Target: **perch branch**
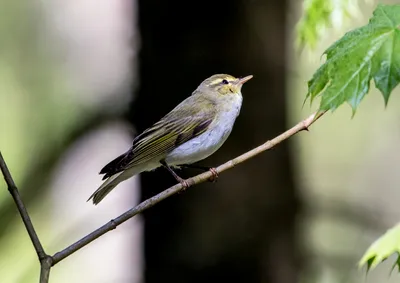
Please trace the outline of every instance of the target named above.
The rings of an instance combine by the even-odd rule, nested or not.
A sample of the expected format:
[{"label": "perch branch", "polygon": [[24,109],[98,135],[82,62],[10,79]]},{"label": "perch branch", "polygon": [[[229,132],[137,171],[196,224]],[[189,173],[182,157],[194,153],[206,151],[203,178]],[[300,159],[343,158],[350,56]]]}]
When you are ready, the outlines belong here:
[{"label": "perch branch", "polygon": [[[119,225],[138,214],[151,207],[163,200],[181,191],[183,188],[181,184],[177,184],[142,202],[135,207],[127,211],[121,215],[105,224],[76,242],[59,252],[58,252],[52,257],[53,261],[53,265],[64,259],[78,250],[87,245],[104,234],[114,229]],[[325,111],[315,113],[310,116],[282,134],[247,152],[217,167],[216,170],[218,174],[232,168],[241,163],[261,153],[270,149],[285,140],[303,130],[307,130],[311,125],[325,113]],[[186,180],[190,187],[208,180],[213,174],[209,171],[190,178]]]},{"label": "perch branch", "polygon": [[[0,151],[0,167],[9,190],[15,202],[38,256],[41,266],[40,279],[40,283],[48,283],[51,267],[109,231],[113,230],[119,225],[136,215],[153,206],[163,200],[181,191],[183,188],[181,184],[177,184],[146,200],[112,220],[102,226],[76,242],[52,256],[46,254],[35,231],[27,211],[23,203],[18,191]],[[322,116],[325,112],[318,112],[313,114],[290,129],[280,135],[249,151],[221,165],[215,169],[218,174],[231,168],[261,153],[270,149],[285,140],[303,130],[307,130],[316,120]],[[190,187],[208,180],[214,174],[209,171],[190,178],[186,180]]]}]

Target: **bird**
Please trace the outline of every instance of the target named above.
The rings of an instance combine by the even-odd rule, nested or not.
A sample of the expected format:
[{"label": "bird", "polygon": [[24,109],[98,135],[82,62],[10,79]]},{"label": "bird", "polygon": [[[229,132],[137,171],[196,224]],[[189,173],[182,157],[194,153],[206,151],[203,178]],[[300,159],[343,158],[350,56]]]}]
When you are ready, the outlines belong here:
[{"label": "bird", "polygon": [[243,84],[252,78],[252,75],[239,78],[226,74],[216,74],[204,80],[193,93],[157,122],[134,138],[133,143],[129,150],[117,157],[102,168],[99,174],[103,175],[104,183],[88,198],[96,205],[120,183],[140,173],[162,167],[166,168],[178,182],[182,184],[185,189],[189,184],[175,173],[174,168],[189,167],[210,170],[217,177],[216,171],[212,168],[196,165],[195,163],[206,158],[214,153],[224,144],[231,132],[241,109],[243,99],[241,91]]}]

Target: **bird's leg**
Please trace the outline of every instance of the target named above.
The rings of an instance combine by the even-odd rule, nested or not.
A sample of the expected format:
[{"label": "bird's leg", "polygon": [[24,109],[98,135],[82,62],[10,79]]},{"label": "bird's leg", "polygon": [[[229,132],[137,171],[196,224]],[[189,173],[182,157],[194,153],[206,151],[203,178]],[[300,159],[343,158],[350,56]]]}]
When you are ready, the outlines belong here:
[{"label": "bird's leg", "polygon": [[183,164],[178,166],[182,167],[187,168],[199,169],[205,171],[210,171],[212,173],[212,177],[209,178],[209,181],[214,182],[216,182],[219,176],[218,173],[214,167],[200,166],[202,165],[192,164]]},{"label": "bird's leg", "polygon": [[163,165],[163,167],[167,169],[179,183],[183,186],[183,190],[185,190],[189,187],[189,183],[185,180],[178,176],[168,164],[163,160],[159,162]]}]

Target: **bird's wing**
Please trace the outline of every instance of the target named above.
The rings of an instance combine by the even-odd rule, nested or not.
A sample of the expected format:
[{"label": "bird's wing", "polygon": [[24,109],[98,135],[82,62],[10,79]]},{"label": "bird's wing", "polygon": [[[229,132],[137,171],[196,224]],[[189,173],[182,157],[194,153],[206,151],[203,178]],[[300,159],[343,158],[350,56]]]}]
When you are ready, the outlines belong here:
[{"label": "bird's wing", "polygon": [[132,148],[127,152],[109,163],[99,172],[104,175],[103,180],[117,173],[132,167],[149,161],[158,156],[164,156],[180,145],[193,138],[198,136],[206,131],[215,117],[215,109],[212,104],[207,104],[198,111],[193,113],[193,109],[190,104],[185,106],[181,105],[178,106],[158,122],[138,136],[134,139]]}]

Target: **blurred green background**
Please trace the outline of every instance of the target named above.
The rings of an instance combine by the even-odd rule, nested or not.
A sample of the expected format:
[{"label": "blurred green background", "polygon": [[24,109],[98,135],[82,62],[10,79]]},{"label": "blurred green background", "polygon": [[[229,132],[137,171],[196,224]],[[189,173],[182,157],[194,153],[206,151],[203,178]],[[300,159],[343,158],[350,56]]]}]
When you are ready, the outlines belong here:
[{"label": "blurred green background", "polygon": [[[342,18],[337,12],[333,26],[324,29],[312,50],[307,46],[300,52],[295,48],[297,23],[302,13],[302,1],[260,1],[205,4],[191,7],[176,0],[166,5],[159,1],[55,1],[2,1],[0,5],[0,148],[23,197],[43,245],[48,253],[53,254],[131,207],[141,199],[165,188],[145,179],[141,195],[138,177],[126,182],[97,208],[84,201],[100,183],[99,169],[108,161],[127,149],[135,132],[149,126],[187,95],[205,78],[213,73],[226,72],[239,76],[253,73],[254,79],[243,89],[244,109],[225,151],[207,163],[215,165],[261,143],[308,116],[316,107],[302,106],[307,89],[307,81],[323,61],[322,52],[349,29],[366,24],[376,3],[359,1],[359,6],[350,1],[335,1],[351,7]],[[178,282],[198,282],[192,278],[210,281],[228,279],[226,275],[242,268],[244,277],[229,278],[233,282],[394,282],[400,278],[397,273],[388,276],[393,260],[389,261],[367,275],[355,266],[369,244],[400,219],[398,205],[400,177],[398,173],[400,132],[399,98],[394,94],[386,108],[380,94],[374,90],[365,98],[354,119],[348,106],[326,115],[307,132],[301,133],[274,150],[254,159],[248,167],[240,166],[231,173],[222,174],[217,184],[202,185],[159,206],[166,211],[157,215],[157,210],[135,218],[76,253],[52,269],[50,282],[171,282],[177,275],[168,268],[180,273]],[[38,282],[39,266],[34,250],[4,183],[0,181],[0,282]],[[250,207],[255,207],[269,216],[254,218]],[[269,220],[285,213],[282,224],[283,228]],[[254,178],[251,168],[267,168]],[[230,220],[229,233],[220,224]],[[238,185],[238,189],[231,189],[229,178]],[[144,178],[155,179],[153,173],[146,173]],[[291,180],[282,185],[278,178]],[[211,223],[207,217],[222,219]],[[261,195],[268,190],[278,193]],[[265,244],[266,250],[255,255]],[[253,227],[267,227],[260,232]]]}]

